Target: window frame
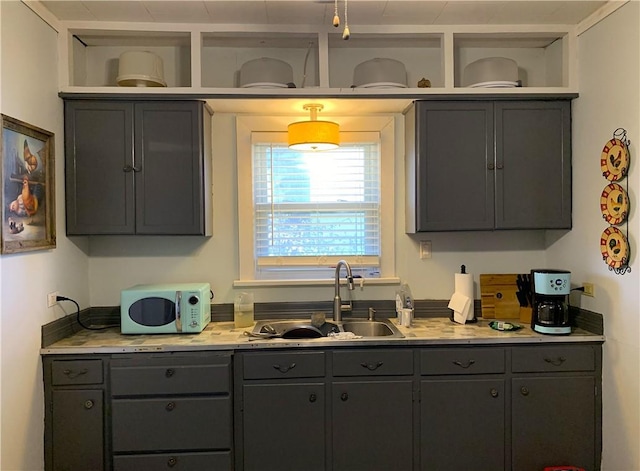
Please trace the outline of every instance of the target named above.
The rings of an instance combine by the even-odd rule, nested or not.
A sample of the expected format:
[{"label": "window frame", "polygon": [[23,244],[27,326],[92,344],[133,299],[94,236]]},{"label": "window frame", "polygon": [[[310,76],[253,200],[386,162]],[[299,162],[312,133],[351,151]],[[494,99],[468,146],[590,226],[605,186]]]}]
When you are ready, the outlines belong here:
[{"label": "window frame", "polygon": [[[272,131],[276,129],[285,130],[288,123],[300,118],[292,117],[252,116],[236,116],[236,137],[238,217],[238,255],[239,279],[234,281],[234,286],[289,285],[314,285],[332,283],[334,278],[272,279],[257,278],[255,269],[256,265],[254,250],[254,231],[252,153],[253,133],[273,133],[274,143],[286,136],[286,131]],[[398,282],[395,269],[395,170],[395,120],[393,115],[382,115],[371,117],[350,117],[347,123],[341,123],[341,141],[346,142],[355,142],[357,133],[379,133],[381,158],[380,163],[381,180],[380,197],[380,227],[381,249],[379,270],[380,278],[367,278],[367,282],[379,284],[394,284]],[[358,265],[357,256],[346,260]]]}]

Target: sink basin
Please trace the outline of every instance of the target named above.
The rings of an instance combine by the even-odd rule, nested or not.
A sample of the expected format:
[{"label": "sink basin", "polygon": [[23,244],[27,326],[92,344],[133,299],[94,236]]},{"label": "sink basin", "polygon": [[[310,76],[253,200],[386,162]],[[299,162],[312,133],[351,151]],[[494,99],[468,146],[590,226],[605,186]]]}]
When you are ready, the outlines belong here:
[{"label": "sink basin", "polygon": [[318,327],[312,325],[309,321],[301,320],[284,320],[280,321],[274,320],[268,321],[258,321],[253,329],[253,333],[278,338],[314,338],[325,337],[331,332],[339,332],[340,330],[336,324],[330,322],[326,322],[322,325]]},{"label": "sink basin", "polygon": [[313,325],[307,320],[266,320],[258,321],[252,331],[252,336],[270,338],[298,339],[327,337],[329,333],[347,332],[351,332],[356,335],[364,338],[377,337],[385,337],[402,338],[405,336],[387,319],[383,319],[372,321],[365,319],[350,319],[340,322],[326,322],[322,325],[317,327]]},{"label": "sink basin", "polygon": [[399,337],[404,337],[392,323],[386,320],[371,321],[367,320],[350,320],[342,323],[342,329],[346,332],[351,332],[356,335],[364,337],[380,337],[384,336]]}]

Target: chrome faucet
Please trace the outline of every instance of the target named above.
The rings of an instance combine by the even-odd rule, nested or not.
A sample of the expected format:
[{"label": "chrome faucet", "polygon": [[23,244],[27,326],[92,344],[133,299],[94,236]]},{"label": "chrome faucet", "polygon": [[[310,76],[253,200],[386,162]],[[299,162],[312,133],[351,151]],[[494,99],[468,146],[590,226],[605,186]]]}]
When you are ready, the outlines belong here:
[{"label": "chrome faucet", "polygon": [[344,266],[347,274],[347,281],[349,290],[353,290],[354,288],[352,272],[349,264],[345,260],[341,260],[336,263],[334,286],[335,284],[335,291],[333,311],[333,321],[342,321],[342,311],[352,311],[352,304],[350,299],[348,304],[343,304],[340,295],[340,270],[342,266]]}]

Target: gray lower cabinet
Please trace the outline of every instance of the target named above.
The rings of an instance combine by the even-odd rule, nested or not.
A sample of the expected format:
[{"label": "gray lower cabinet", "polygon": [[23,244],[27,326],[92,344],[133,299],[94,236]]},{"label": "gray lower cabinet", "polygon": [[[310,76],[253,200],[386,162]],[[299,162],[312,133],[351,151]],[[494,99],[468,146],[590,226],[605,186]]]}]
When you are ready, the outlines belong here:
[{"label": "gray lower cabinet", "polygon": [[236,437],[242,452],[238,462],[245,471],[322,470],[368,471],[409,470],[413,468],[413,349],[382,348],[329,351],[277,352],[251,352],[238,355],[241,369],[235,372],[241,394],[236,396],[236,410],[240,423],[236,425]]},{"label": "gray lower cabinet", "polygon": [[71,357],[62,359],[47,357],[42,360],[45,386],[45,469],[49,471],[101,471],[105,469],[104,411],[105,405],[103,362],[102,358],[90,359]]},{"label": "gray lower cabinet", "polygon": [[166,467],[185,471],[232,470],[232,431],[231,354],[203,353],[193,354],[124,355],[112,359],[110,368],[112,405],[111,432],[114,471],[124,471],[132,469],[139,471],[152,471]]},{"label": "gray lower cabinet", "polygon": [[43,357],[45,392],[45,471],[154,471],[167,468],[185,471],[299,471],[417,470],[432,471],[500,471],[541,470],[548,466],[578,466],[590,471],[601,469],[601,383],[602,353],[600,344],[551,343],[538,345],[389,347],[272,349],[236,352],[232,368],[232,352],[143,353],[104,355],[60,355]]},{"label": "gray lower cabinet", "polygon": [[236,390],[241,393],[236,396],[236,408],[240,422],[236,426],[237,442],[241,443],[242,452],[238,458],[239,469],[247,471],[295,471],[299,470],[322,471],[326,469],[326,441],[327,421],[326,415],[325,356],[324,351],[302,352],[252,352],[238,355],[236,376],[241,386]]},{"label": "gray lower cabinet", "polygon": [[359,349],[332,352],[332,410],[331,421],[332,441],[332,462],[334,471],[374,471],[409,470],[413,468],[413,349]]},{"label": "gray lower cabinet", "polygon": [[539,100],[521,101],[479,101],[416,101],[406,114],[405,126],[406,130],[407,208],[407,232],[511,229],[571,229],[571,109],[569,100],[543,101]]},{"label": "gray lower cabinet", "polygon": [[159,101],[65,100],[66,231],[68,235],[129,234],[209,235],[211,222],[210,207],[211,192],[210,183],[210,115],[203,103],[198,101]]},{"label": "gray lower cabinet", "polygon": [[443,349],[423,349],[420,353],[420,370],[421,374],[420,391],[420,469],[426,471],[454,471],[458,470],[495,471],[505,470],[506,430],[506,391],[504,374],[506,352],[504,348],[455,348]]},{"label": "gray lower cabinet", "polygon": [[511,380],[512,422],[512,470],[541,469],[547,466],[571,465],[589,470],[600,469],[601,455],[601,437],[600,348],[591,346],[576,346],[572,347],[548,347],[536,348],[524,347],[513,351],[513,376]]}]

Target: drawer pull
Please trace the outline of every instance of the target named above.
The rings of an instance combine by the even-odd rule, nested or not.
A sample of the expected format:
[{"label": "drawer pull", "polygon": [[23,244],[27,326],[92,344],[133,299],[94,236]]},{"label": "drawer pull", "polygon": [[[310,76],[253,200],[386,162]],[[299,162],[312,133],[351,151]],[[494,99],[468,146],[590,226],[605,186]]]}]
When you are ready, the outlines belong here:
[{"label": "drawer pull", "polygon": [[313,403],[316,402],[317,398],[316,394],[312,393],[313,394],[310,394],[309,398],[309,402]]},{"label": "drawer pull", "polygon": [[94,405],[94,401],[92,400],[87,400],[84,402],[84,406],[86,410],[91,409]]},{"label": "drawer pull", "polygon": [[348,395],[349,394],[345,392],[343,393],[342,393],[340,397],[342,401],[347,401],[349,397]]},{"label": "drawer pull", "polygon": [[296,367],[296,363],[292,363],[288,366],[281,366],[277,364],[273,365],[273,368],[279,371],[284,374],[285,373]]},{"label": "drawer pull", "polygon": [[469,360],[465,363],[463,364],[462,362],[455,360],[457,361],[453,361],[453,365],[454,364],[462,368],[466,369],[468,368],[475,363],[475,360]]},{"label": "drawer pull", "polygon": [[383,362],[380,361],[376,363],[361,363],[361,366],[368,369],[368,370],[373,371],[377,369],[383,365]]},{"label": "drawer pull", "polygon": [[167,403],[165,409],[170,412],[174,410],[176,406],[176,403],[172,401],[172,402]]},{"label": "drawer pull", "polygon": [[165,373],[165,376],[168,378],[172,377],[174,375],[175,371],[174,369],[170,368],[168,368]]},{"label": "drawer pull", "polygon": [[529,394],[529,389],[523,386],[524,387],[521,387],[520,391],[523,396],[528,396]]},{"label": "drawer pull", "polygon": [[177,458],[175,457],[170,457],[167,462],[167,466],[170,467],[174,467],[177,463]]},{"label": "drawer pull", "polygon": [[76,371],[68,369],[63,370],[63,374],[64,374],[70,378],[73,379],[86,374],[88,373],[88,369],[85,368],[80,370]]},{"label": "drawer pull", "polygon": [[566,361],[566,358],[564,357],[558,357],[554,359],[550,358],[544,358],[544,361],[553,365],[554,366],[559,366]]},{"label": "drawer pull", "polygon": [[496,388],[492,388],[490,391],[490,393],[493,398],[497,398],[499,396],[499,392]]}]

